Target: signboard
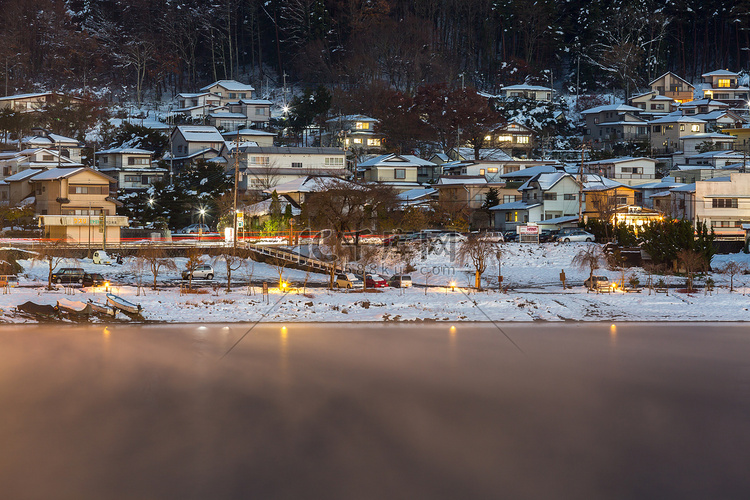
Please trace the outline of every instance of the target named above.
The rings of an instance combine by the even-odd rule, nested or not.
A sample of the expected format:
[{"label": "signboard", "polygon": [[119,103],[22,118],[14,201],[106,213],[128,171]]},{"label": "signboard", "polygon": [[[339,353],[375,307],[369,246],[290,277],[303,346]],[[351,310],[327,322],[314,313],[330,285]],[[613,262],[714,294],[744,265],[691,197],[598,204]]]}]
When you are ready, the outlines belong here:
[{"label": "signboard", "polygon": [[539,227],[536,225],[529,225],[525,226],[518,226],[518,231],[520,235],[538,235],[539,233]]},{"label": "signboard", "polygon": [[238,229],[242,229],[244,226],[244,213],[242,212],[237,212],[237,227]]}]

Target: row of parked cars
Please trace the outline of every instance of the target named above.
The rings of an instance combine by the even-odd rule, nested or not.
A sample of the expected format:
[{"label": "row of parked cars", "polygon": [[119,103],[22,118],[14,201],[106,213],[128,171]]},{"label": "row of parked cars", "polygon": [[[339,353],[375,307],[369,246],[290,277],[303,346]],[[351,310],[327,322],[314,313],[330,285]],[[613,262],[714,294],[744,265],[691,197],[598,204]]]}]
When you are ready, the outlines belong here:
[{"label": "row of parked cars", "polygon": [[334,284],[336,288],[354,289],[370,288],[384,288],[389,286],[396,288],[406,288],[412,286],[412,280],[410,275],[396,275],[392,276],[387,280],[381,276],[376,274],[366,274],[363,279],[361,276],[353,273],[343,273],[337,275]]},{"label": "row of parked cars", "polygon": [[100,286],[107,285],[108,281],[99,273],[91,273],[85,272],[83,268],[62,268],[52,274],[52,282],[58,284],[77,284],[83,286]]}]

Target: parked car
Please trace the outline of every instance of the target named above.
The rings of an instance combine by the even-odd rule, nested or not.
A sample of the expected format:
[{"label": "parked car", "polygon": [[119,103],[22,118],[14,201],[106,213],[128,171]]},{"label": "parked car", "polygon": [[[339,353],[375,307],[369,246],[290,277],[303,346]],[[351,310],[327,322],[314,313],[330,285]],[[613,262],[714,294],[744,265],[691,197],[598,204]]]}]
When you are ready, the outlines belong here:
[{"label": "parked car", "polygon": [[367,274],[365,277],[365,284],[367,288],[383,288],[388,286],[386,280],[379,275],[375,274]]},{"label": "parked car", "polygon": [[[212,280],[214,276],[214,270],[211,265],[205,264],[201,264],[196,267],[192,272],[192,279],[203,279]],[[188,270],[182,271],[182,279],[186,280],[190,279],[191,272]]]},{"label": "parked car", "polygon": [[454,231],[450,231],[437,236],[437,239],[444,244],[451,243],[463,242],[467,240],[466,236],[465,236],[458,232]]},{"label": "parked car", "polygon": [[504,236],[502,232],[488,231],[479,234],[479,240],[486,241],[492,243],[501,243],[505,241]]},{"label": "parked car", "polygon": [[103,277],[103,275],[99,273],[87,273],[88,278],[84,278],[85,283],[86,282],[91,284],[86,286],[107,286],[109,283],[109,281]]},{"label": "parked car", "polygon": [[389,280],[389,286],[397,288],[406,288],[412,286],[412,280],[410,275],[392,275]]},{"label": "parked car", "polygon": [[96,250],[93,255],[93,260],[92,258],[94,264],[111,265],[115,260],[107,254],[107,252],[103,250]]},{"label": "parked car", "polygon": [[591,278],[587,278],[584,282],[584,286],[591,289],[605,288],[611,286],[608,277],[604,276],[596,276],[596,275]]},{"label": "parked car", "polygon": [[575,227],[565,227],[560,229],[559,229],[555,235],[555,241],[562,241],[562,238],[567,235],[571,233],[580,229],[581,228]]},{"label": "parked car", "polygon": [[364,288],[364,281],[352,273],[347,273],[343,274],[338,274],[334,286],[337,288],[345,288],[349,289],[358,288]]},{"label": "parked car", "polygon": [[557,232],[556,230],[550,230],[544,229],[540,231],[539,238],[539,242],[542,243],[546,242],[555,241],[556,236]]},{"label": "parked car", "polygon": [[206,233],[210,232],[209,226],[205,224],[193,224],[188,226],[187,226],[180,231],[181,234],[193,234]]},{"label": "parked car", "polygon": [[86,280],[87,276],[83,268],[61,268],[60,270],[52,274],[52,282],[58,284],[78,284],[85,285],[84,281]]},{"label": "parked car", "polygon": [[402,239],[402,235],[395,234],[385,237],[383,240],[383,246],[393,246],[399,243]]},{"label": "parked car", "polygon": [[507,242],[514,242],[519,241],[519,234],[515,231],[507,231],[503,233],[504,241]]},{"label": "parked car", "polygon": [[564,242],[591,242],[595,241],[595,236],[592,234],[582,229],[577,229],[567,233],[562,236],[558,236],[558,240]]}]

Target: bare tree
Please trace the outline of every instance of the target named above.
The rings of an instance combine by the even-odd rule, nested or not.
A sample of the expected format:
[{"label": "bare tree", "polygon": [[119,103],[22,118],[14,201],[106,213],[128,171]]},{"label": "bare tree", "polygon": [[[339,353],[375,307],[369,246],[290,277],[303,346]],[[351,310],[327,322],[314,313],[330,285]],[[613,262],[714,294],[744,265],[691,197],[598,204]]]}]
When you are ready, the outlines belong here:
[{"label": "bare tree", "polygon": [[226,291],[227,293],[231,292],[231,283],[233,271],[239,270],[243,265],[244,259],[233,254],[233,249],[230,247],[221,247],[219,251],[220,253],[213,258],[214,265],[217,265],[223,261],[223,262],[226,267],[227,277],[227,286]]},{"label": "bare tree", "polygon": [[[149,265],[148,261],[141,254],[137,254],[129,263],[130,268],[137,277],[137,295],[140,295],[143,288],[142,284],[143,282],[143,276],[145,272]],[[144,292],[145,295],[145,289]]]},{"label": "bare tree", "polygon": [[382,261],[382,249],[375,246],[365,246],[360,250],[357,264],[364,281],[364,288],[367,289],[367,284],[366,275],[373,272],[372,266],[373,267],[375,263]]},{"label": "bare tree", "polygon": [[589,270],[589,279],[590,287],[593,287],[593,276],[595,271],[599,269],[604,259],[603,253],[601,249],[598,245],[590,245],[579,251],[574,257],[572,261],[572,265],[582,270]]},{"label": "bare tree", "polygon": [[203,264],[203,260],[202,255],[199,249],[195,248],[190,248],[187,253],[187,259],[185,270],[187,271],[188,279],[188,287],[192,289],[192,283],[194,271]]},{"label": "bare tree", "polygon": [[137,254],[137,258],[143,259],[147,264],[153,276],[153,290],[157,290],[157,279],[160,269],[173,270],[177,270],[176,266],[171,258],[167,256],[165,249],[154,243],[147,243],[140,248]]},{"label": "bare tree", "polygon": [[62,261],[68,256],[69,246],[65,240],[48,240],[42,242],[35,249],[35,255],[32,261],[43,262],[48,266],[48,282],[47,289],[51,290],[54,288],[52,284],[52,276],[54,271]]},{"label": "bare tree", "polygon": [[735,261],[730,261],[717,270],[718,271],[729,276],[730,280],[730,292],[734,292],[733,286],[733,282],[734,278],[737,274],[741,274],[747,272],[747,266],[743,263]]},{"label": "bare tree", "polygon": [[693,285],[695,273],[703,270],[706,266],[705,258],[702,253],[692,250],[685,249],[677,252],[677,257],[678,261],[687,274],[687,286],[688,292],[692,292],[694,289]]},{"label": "bare tree", "polygon": [[471,263],[475,271],[475,289],[481,289],[481,277],[489,265],[491,258],[496,256],[497,250],[497,245],[485,239],[481,238],[476,234],[471,234],[465,242],[461,246],[457,254],[457,259],[461,265]]}]

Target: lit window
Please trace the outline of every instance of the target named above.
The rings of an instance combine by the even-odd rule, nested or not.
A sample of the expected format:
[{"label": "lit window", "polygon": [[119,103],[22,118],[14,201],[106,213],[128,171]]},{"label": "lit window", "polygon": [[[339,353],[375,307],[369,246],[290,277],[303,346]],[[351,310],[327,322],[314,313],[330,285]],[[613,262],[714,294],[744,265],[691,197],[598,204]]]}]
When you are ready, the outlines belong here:
[{"label": "lit window", "polygon": [[480,175],[485,175],[485,169],[480,169],[479,174]]},{"label": "lit window", "polygon": [[680,124],[680,131],[685,131],[685,126],[684,124]]},{"label": "lit window", "polygon": [[700,126],[699,124],[695,124],[691,126],[691,131],[694,132],[699,132],[700,130]]},{"label": "lit window", "polygon": [[720,88],[729,88],[731,85],[731,80],[727,78],[719,78],[717,86]]},{"label": "lit window", "polygon": [[355,124],[355,128],[359,130],[366,130],[370,129],[370,124],[367,122],[356,122]]},{"label": "lit window", "polygon": [[510,135],[499,135],[496,139],[500,142],[512,142],[512,136]]},{"label": "lit window", "polygon": [[496,167],[491,167],[487,169],[488,173],[496,173],[498,172],[498,168]]},{"label": "lit window", "polygon": [[518,136],[517,141],[519,143],[523,144],[527,144],[531,141],[530,140],[529,136]]},{"label": "lit window", "polygon": [[360,138],[357,138],[353,139],[354,144],[362,144],[362,139]]}]

